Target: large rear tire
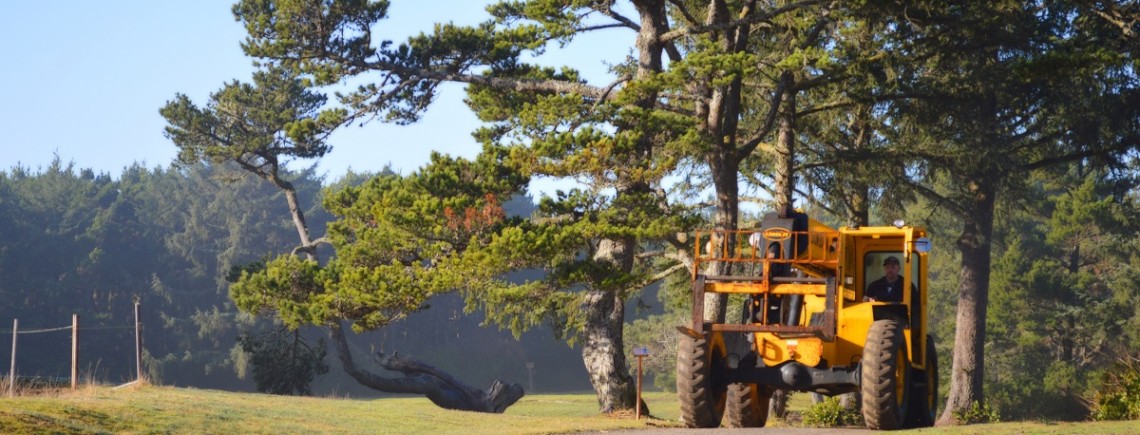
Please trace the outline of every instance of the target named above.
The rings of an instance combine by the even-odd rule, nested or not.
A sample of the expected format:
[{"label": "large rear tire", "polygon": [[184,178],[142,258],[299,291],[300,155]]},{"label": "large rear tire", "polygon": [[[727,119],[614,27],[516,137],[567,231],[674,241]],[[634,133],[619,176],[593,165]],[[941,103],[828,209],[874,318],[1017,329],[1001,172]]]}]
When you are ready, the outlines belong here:
[{"label": "large rear tire", "polygon": [[900,320],[876,320],[870,328],[865,345],[861,366],[862,382],[861,386],[863,415],[867,428],[881,430],[892,430],[901,428],[906,420],[909,394],[911,387],[911,369],[905,346],[904,325]]},{"label": "large rear tire", "polygon": [[726,386],[718,380],[714,371],[724,367],[725,347],[720,335],[712,335],[707,330],[702,338],[695,338],[684,334],[680,334],[677,362],[677,388],[682,420],[686,426],[697,428],[714,428],[719,426],[725,410],[727,395]]},{"label": "large rear tire", "polygon": [[765,426],[769,413],[769,405],[772,395],[772,389],[761,387],[755,384],[730,384],[727,391],[726,426],[736,428],[756,428]]}]

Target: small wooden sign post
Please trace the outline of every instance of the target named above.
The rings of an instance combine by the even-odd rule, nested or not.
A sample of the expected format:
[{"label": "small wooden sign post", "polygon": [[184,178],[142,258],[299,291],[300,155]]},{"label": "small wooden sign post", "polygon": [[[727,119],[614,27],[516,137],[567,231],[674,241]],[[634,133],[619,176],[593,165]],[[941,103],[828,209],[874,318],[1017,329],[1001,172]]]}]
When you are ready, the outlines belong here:
[{"label": "small wooden sign post", "polygon": [[642,391],[642,378],[643,358],[649,355],[648,348],[645,347],[634,348],[633,352],[638,361],[637,382],[637,401],[635,405],[636,410],[635,415],[635,419],[639,420],[641,415]]}]

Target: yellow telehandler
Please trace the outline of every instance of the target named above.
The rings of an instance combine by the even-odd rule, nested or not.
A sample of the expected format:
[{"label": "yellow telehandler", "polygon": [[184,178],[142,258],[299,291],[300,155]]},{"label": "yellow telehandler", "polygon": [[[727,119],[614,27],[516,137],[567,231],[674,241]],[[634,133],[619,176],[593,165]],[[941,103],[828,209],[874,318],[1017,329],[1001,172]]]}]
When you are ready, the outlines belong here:
[{"label": "yellow telehandler", "polygon": [[[692,276],[692,325],[677,327],[681,331],[677,362],[677,385],[683,423],[691,427],[710,428],[724,425],[730,427],[763,427],[767,422],[770,397],[777,390],[813,392],[829,396],[859,392],[863,418],[868,428],[886,430],[933,425],[935,416],[938,385],[937,358],[927,323],[927,256],[931,246],[924,229],[897,222],[892,226],[831,228],[799,212],[766,215],[757,229],[697,231]],[[704,296],[710,292],[744,295],[740,311],[730,306],[727,323],[704,322]],[[890,281],[897,291],[891,298],[867,291],[892,263],[898,272]],[[705,270],[723,270],[724,274],[708,274]]]}]

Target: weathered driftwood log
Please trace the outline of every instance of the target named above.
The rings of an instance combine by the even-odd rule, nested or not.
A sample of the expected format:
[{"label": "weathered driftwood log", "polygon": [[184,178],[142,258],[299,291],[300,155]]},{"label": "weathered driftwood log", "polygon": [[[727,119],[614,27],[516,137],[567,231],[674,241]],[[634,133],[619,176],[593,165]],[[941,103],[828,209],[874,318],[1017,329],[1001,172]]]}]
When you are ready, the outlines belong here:
[{"label": "weathered driftwood log", "polygon": [[449,374],[420,361],[391,355],[377,354],[376,362],[386,370],[404,373],[403,377],[384,377],[359,368],[354,361],[343,329],[338,324],[330,326],[330,334],[345,371],[364,386],[383,392],[417,394],[423,395],[438,406],[448,409],[493,413],[501,413],[524,396],[523,388],[517,384],[507,384],[496,380],[487,392],[469,386],[459,381]]}]

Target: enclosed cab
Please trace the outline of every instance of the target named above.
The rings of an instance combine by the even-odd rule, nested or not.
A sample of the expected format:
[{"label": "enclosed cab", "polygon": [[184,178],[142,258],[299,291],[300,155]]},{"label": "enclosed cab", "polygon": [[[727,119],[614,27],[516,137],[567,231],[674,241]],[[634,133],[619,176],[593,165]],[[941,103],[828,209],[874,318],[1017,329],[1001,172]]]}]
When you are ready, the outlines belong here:
[{"label": "enclosed cab", "polygon": [[[904,225],[832,229],[798,212],[787,216],[768,215],[755,230],[697,231],[692,276],[693,311],[691,324],[680,327],[677,382],[683,420],[691,427],[718,427],[723,420],[729,427],[760,427],[766,423],[769,399],[777,389],[834,395],[859,392],[866,426],[879,430],[933,425],[937,392],[937,360],[928,327],[927,309],[929,241],[924,229]],[[703,301],[707,292],[741,295],[729,300],[743,300],[737,307],[729,307],[726,323],[704,322]],[[876,284],[880,297],[867,288],[885,275],[896,275]]]}]

